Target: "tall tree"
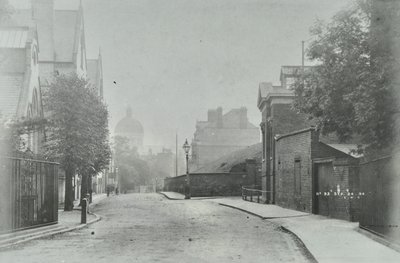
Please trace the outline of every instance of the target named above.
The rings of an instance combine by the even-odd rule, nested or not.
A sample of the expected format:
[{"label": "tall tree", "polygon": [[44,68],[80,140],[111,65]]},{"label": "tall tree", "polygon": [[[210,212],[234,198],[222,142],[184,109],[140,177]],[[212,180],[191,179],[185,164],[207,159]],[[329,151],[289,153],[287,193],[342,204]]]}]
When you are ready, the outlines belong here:
[{"label": "tall tree", "polygon": [[88,85],[87,81],[79,77],[75,73],[67,76],[63,75],[56,77],[48,90],[44,91],[44,107],[47,114],[48,124],[46,127],[48,136],[45,146],[45,154],[49,157],[53,158],[59,161],[66,174],[65,199],[64,211],[70,211],[73,207],[73,195],[72,182],[73,178],[76,173],[82,177],[83,197],[88,191],[88,178],[106,167],[110,158],[110,151],[108,141],[108,112],[106,106]]},{"label": "tall tree", "polygon": [[151,183],[150,173],[150,169],[148,163],[140,158],[136,148],[129,147],[129,138],[121,136],[114,136],[114,145],[115,163],[118,168],[118,172],[120,181],[120,191],[133,190],[135,186],[144,185]]},{"label": "tall tree", "polygon": [[361,138],[361,143],[368,145],[368,149],[381,149],[390,145],[393,139],[393,115],[396,110],[396,105],[393,95],[394,88],[390,81],[392,73],[393,61],[387,52],[374,52],[377,42],[376,37],[371,30],[372,4],[371,0],[358,1],[353,7],[336,14],[330,23],[326,24],[320,21],[310,30],[315,39],[307,51],[308,58],[318,63],[313,70],[304,74],[304,81],[300,80],[295,83],[294,88],[296,96],[294,107],[301,111],[308,114],[318,121],[324,133],[335,132],[342,141],[348,141],[355,135]]}]

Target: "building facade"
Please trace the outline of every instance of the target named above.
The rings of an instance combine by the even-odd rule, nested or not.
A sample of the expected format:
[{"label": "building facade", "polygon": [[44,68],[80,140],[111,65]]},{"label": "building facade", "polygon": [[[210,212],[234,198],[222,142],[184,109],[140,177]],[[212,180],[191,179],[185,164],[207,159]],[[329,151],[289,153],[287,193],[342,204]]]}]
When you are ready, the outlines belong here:
[{"label": "building facade", "polygon": [[[39,153],[45,138],[43,125],[36,121],[43,118],[43,111],[39,73],[38,56],[40,51],[37,31],[35,27],[23,26],[10,26],[0,28],[0,158],[0,231],[8,231],[57,222],[58,214],[58,193],[57,182],[58,164],[39,160]],[[16,124],[22,130],[14,127],[12,123]]]},{"label": "building facade", "polygon": [[274,189],[275,181],[275,172],[276,168],[274,164],[274,151],[275,135],[287,133],[304,128],[309,127],[310,123],[305,116],[297,112],[292,109],[292,104],[294,97],[293,91],[286,88],[285,87],[284,75],[281,74],[281,79],[283,86],[273,86],[272,83],[260,83],[258,97],[258,107],[261,113],[261,121],[260,126],[262,135],[263,151],[262,174],[262,180],[263,198],[266,203],[275,203],[275,193]]},{"label": "building facade", "polygon": [[357,145],[335,144],[329,144],[321,142],[319,136],[319,131],[314,128],[308,128],[277,136],[275,140],[276,196],[276,204],[288,208],[350,221],[357,221],[359,217],[360,197],[359,184],[358,161],[359,155],[352,154],[351,150],[357,149]]},{"label": "building facade", "polygon": [[[43,110],[41,96],[41,88],[39,80],[39,68],[38,61],[39,47],[37,31],[33,28],[27,27],[4,27],[0,29],[0,54],[1,58],[0,67],[0,92],[3,96],[0,96],[0,117],[5,123],[9,120],[28,120],[43,117]],[[21,136],[21,142],[18,150],[22,151],[26,151],[37,154],[44,137],[44,131],[43,127],[35,127],[35,129]]]},{"label": "building facade", "polygon": [[208,117],[207,121],[197,121],[196,126],[196,130],[191,145],[191,169],[198,169],[208,163],[216,160],[225,155],[257,143],[260,141],[260,137],[258,128],[249,122],[247,116],[247,109],[243,107],[237,109],[233,109],[224,115],[221,106],[219,108],[208,110]]},{"label": "building facade", "polygon": [[[42,90],[48,89],[55,76],[62,74],[69,74],[74,73],[81,77],[88,79],[92,86],[96,88],[98,94],[101,98],[103,93],[101,53],[97,59],[90,60],[89,65],[86,56],[86,51],[85,30],[83,9],[81,3],[71,10],[59,10],[55,9],[54,0],[31,0],[31,8],[27,9],[16,9],[9,19],[3,22],[3,26],[18,28],[35,28],[37,32],[37,41],[39,43],[40,52],[38,52],[35,67],[38,76],[31,81],[38,82],[37,86]],[[60,202],[64,202],[65,177],[64,173],[60,171],[59,178]],[[79,200],[80,194],[80,178],[76,175],[73,182],[75,198]],[[17,83],[18,76],[12,78]],[[7,62],[7,65],[13,65],[13,62]],[[31,148],[35,149],[35,140]],[[88,66],[90,71],[88,77]]]}]

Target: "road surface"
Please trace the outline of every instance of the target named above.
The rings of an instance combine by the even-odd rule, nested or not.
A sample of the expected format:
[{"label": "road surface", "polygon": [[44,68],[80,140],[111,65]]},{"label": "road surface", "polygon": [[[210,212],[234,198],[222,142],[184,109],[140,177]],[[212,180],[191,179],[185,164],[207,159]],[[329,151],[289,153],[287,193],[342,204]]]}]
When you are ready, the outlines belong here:
[{"label": "road surface", "polygon": [[0,262],[36,262],[40,263],[71,262],[113,262],[261,262],[309,262],[300,244],[294,240],[291,235],[282,231],[272,223],[236,210],[222,206],[208,200],[169,200],[159,194],[128,194],[126,195],[112,196],[101,201],[95,208],[94,212],[102,216],[102,220],[83,229],[39,240],[35,240],[13,248],[0,252]]}]

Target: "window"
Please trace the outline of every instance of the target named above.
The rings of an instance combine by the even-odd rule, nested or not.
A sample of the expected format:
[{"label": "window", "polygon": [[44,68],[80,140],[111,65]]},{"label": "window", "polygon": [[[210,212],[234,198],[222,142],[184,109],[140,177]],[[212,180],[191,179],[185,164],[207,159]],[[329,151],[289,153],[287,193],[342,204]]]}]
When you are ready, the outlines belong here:
[{"label": "window", "polygon": [[299,158],[294,160],[294,186],[295,194],[301,194],[301,160]]}]

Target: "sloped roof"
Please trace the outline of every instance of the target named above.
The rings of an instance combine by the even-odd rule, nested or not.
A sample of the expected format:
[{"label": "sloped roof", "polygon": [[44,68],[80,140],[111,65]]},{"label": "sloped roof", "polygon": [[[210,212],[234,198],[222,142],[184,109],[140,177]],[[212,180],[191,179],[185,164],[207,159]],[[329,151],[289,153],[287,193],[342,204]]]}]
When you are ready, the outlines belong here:
[{"label": "sloped roof", "polygon": [[55,57],[56,62],[73,62],[73,57],[75,46],[76,37],[80,37],[76,35],[76,27],[79,11],[77,10],[55,10],[54,23],[54,35]]},{"label": "sloped roof", "polygon": [[261,162],[262,156],[262,143],[259,143],[252,145],[240,150],[233,152],[205,165],[193,172],[196,173],[211,173],[228,172],[235,166],[241,163],[245,163],[246,159],[255,159],[259,162]]},{"label": "sloped roof", "polygon": [[259,84],[259,96],[262,96],[260,97],[265,98],[270,91],[273,90],[273,86],[272,83],[268,82],[262,82],[260,83]]},{"label": "sloped roof", "polygon": [[24,74],[0,74],[0,114],[2,118],[12,118],[16,116],[17,110],[18,105],[24,79]]},{"label": "sloped roof", "polygon": [[259,91],[257,105],[258,103],[258,107],[260,107],[262,102],[272,96],[293,96],[294,94],[293,90],[289,90],[280,86],[273,86],[272,83],[268,82],[261,82],[259,85]]},{"label": "sloped roof", "polygon": [[355,158],[359,158],[363,156],[362,154],[359,154],[353,151],[355,151],[358,149],[358,145],[356,144],[326,144],[329,146],[339,151],[351,156]]},{"label": "sloped roof", "polygon": [[[73,55],[77,46],[77,39],[81,36],[76,34],[77,26],[80,18],[81,10],[80,9],[76,10],[54,10],[54,39],[55,57],[55,61],[60,62],[73,62]],[[36,24],[32,18],[32,11],[29,9],[16,9],[10,20],[5,22],[5,26],[33,26]],[[39,30],[39,42],[40,44],[41,33]]]},{"label": "sloped roof", "polygon": [[28,30],[30,30],[26,27],[15,27],[11,28],[5,28],[0,30],[0,48],[25,48],[26,43],[28,38]]}]

